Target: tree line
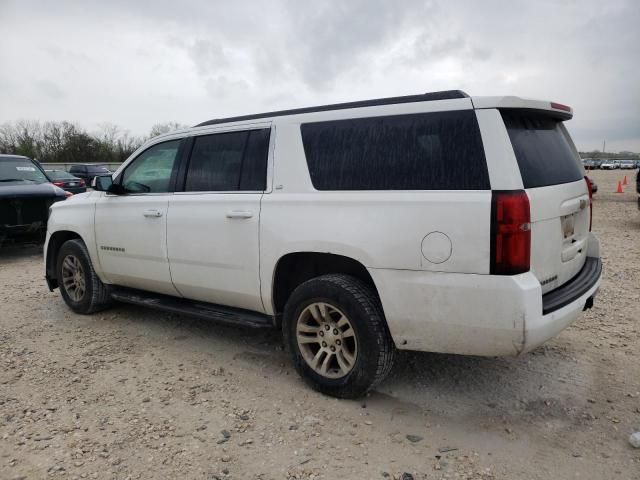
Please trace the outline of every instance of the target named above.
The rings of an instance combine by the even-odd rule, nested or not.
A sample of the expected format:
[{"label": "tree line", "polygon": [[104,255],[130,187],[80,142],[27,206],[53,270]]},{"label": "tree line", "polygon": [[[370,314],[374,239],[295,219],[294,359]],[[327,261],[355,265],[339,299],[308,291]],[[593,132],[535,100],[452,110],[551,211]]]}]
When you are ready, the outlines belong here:
[{"label": "tree line", "polygon": [[42,121],[21,120],[0,125],[0,153],[23,155],[44,163],[121,163],[134,151],[147,140],[158,135],[186,127],[176,122],[159,123],[153,126],[147,136],[135,136],[113,124],[101,124],[97,131],[90,133],[76,124],[65,121]]},{"label": "tree line", "polygon": [[629,151],[623,151],[616,153],[602,152],[598,150],[587,152],[580,152],[581,158],[594,159],[621,159],[636,160],[640,159],[640,153],[637,153]]}]

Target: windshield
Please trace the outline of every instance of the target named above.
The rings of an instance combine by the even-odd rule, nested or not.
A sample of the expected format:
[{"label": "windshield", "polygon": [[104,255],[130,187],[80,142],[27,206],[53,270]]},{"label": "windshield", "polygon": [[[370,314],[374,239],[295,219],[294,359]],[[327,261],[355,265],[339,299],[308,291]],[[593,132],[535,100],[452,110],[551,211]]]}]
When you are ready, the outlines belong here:
[{"label": "windshield", "polygon": [[47,178],[39,168],[37,168],[31,160],[24,158],[19,158],[4,158],[0,160],[0,181],[2,184],[11,183],[44,183],[49,182]]}]

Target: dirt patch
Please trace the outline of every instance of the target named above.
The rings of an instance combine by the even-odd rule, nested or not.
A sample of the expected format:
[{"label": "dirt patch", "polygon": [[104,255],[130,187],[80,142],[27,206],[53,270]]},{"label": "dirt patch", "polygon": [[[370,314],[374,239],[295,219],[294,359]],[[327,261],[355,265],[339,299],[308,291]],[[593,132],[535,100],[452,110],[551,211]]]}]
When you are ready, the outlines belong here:
[{"label": "dirt patch", "polygon": [[597,171],[592,174],[600,189],[595,200],[594,229],[603,243],[604,280],[594,308],[548,344],[521,358],[486,358],[403,352],[388,380],[362,401],[343,401],[324,397],[307,389],[294,372],[277,333],[228,328],[198,320],[122,305],[91,317],[70,313],[57,292],[49,293],[44,283],[40,248],[23,248],[0,251],[0,478],[183,478],[210,479],[395,478],[407,471],[417,479],[461,478],[480,479],[546,479],[551,478],[640,479],[640,450],[632,449],[627,440],[631,432],[640,430],[640,218],[631,184],[623,195],[613,193],[622,173]]}]

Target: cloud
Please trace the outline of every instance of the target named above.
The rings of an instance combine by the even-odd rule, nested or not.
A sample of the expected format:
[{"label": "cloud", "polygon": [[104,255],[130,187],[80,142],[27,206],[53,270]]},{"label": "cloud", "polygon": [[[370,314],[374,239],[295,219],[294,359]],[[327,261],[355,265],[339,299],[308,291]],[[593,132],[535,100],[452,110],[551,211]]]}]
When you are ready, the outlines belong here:
[{"label": "cloud", "polygon": [[41,92],[46,96],[54,100],[63,99],[66,95],[63,89],[59,85],[54,82],[44,79],[46,80],[37,80],[36,85]]},{"label": "cloud", "polygon": [[209,118],[309,105],[459,88],[473,95],[516,95],[554,100],[573,105],[576,115],[569,125],[580,149],[598,148],[604,138],[612,148],[640,150],[640,31],[637,27],[640,3],[634,0],[559,2],[549,0],[505,2],[497,0],[456,2],[405,0],[389,2],[383,0],[236,2],[185,0],[177,7],[173,0],[88,2],[22,0],[0,2],[0,28],[6,41],[0,44],[0,122],[19,118],[66,119],[91,127],[103,121],[114,122],[139,134],[162,118],[192,125]]}]

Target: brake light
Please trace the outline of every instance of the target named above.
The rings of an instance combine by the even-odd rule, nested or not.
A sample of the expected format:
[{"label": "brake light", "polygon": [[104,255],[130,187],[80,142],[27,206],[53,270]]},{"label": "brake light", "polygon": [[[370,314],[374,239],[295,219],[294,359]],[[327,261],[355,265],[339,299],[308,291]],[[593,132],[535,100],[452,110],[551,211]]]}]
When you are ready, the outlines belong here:
[{"label": "brake light", "polygon": [[81,186],[85,186],[85,181],[82,179],[79,180],[79,185]]},{"label": "brake light", "polygon": [[551,108],[568,112],[571,112],[571,107],[569,106],[554,102],[551,102],[550,104]]},{"label": "brake light", "polygon": [[65,197],[68,198],[74,195],[72,194],[74,193],[68,192],[70,191],[65,191]]},{"label": "brake light", "polygon": [[57,186],[61,188],[64,186],[64,182],[57,181],[59,182],[53,182],[52,181],[53,185]]},{"label": "brake light", "polygon": [[490,273],[497,275],[513,275],[530,271],[531,236],[530,209],[528,196],[524,190],[516,190],[514,191],[493,191],[492,196],[491,227],[491,260]]},{"label": "brake light", "polygon": [[591,232],[592,228],[592,224],[593,204],[593,193],[591,181],[589,177],[585,176],[585,180],[587,184],[588,191],[589,197],[589,231]]}]

